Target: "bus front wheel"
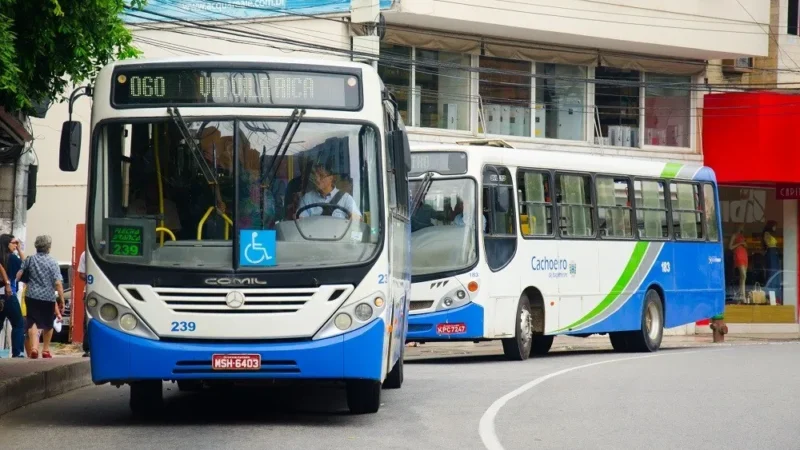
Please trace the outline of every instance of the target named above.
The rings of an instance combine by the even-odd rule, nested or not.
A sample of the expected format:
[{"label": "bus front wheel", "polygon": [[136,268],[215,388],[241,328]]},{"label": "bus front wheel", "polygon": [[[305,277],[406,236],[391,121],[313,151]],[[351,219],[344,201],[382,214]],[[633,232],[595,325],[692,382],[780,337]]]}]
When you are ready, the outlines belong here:
[{"label": "bus front wheel", "polygon": [[373,380],[348,380],[346,384],[347,404],[349,409],[352,414],[366,414],[375,413],[379,410],[381,398],[381,382]]},{"label": "bus front wheel", "polygon": [[514,338],[503,339],[502,344],[505,356],[511,360],[525,360],[529,358],[533,339],[532,315],[529,300],[524,293],[519,300],[515,318],[515,334]]},{"label": "bus front wheel", "polygon": [[130,407],[133,414],[138,417],[145,418],[151,416],[160,411],[163,405],[163,399],[162,384],[161,380],[149,380],[130,383]]},{"label": "bus front wheel", "polygon": [[398,360],[384,381],[383,388],[388,389],[401,389],[404,378],[404,369],[403,365],[404,355],[404,351],[402,351],[400,356]]}]

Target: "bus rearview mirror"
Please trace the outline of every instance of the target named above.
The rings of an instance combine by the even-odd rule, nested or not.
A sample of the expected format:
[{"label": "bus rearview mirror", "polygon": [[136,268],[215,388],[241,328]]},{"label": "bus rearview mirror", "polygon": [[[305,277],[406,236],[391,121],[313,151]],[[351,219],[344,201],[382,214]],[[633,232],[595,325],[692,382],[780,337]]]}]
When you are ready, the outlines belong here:
[{"label": "bus rearview mirror", "polygon": [[67,172],[73,172],[77,170],[79,164],[82,132],[82,126],[80,122],[76,121],[65,121],[62,127],[61,134],[59,157],[59,165],[61,170]]}]

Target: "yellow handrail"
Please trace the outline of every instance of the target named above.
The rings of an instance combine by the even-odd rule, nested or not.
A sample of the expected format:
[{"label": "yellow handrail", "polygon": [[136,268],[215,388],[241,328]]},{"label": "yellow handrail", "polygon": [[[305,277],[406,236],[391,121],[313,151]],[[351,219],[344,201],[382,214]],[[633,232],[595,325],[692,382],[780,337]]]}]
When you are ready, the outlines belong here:
[{"label": "yellow handrail", "polygon": [[172,231],[165,227],[157,227],[155,232],[162,232],[161,237],[162,235],[162,239],[161,246],[163,246],[163,234],[166,233],[170,236],[173,241],[175,241],[176,237]]},{"label": "yellow handrail", "polygon": [[[158,139],[160,128],[157,124],[154,124],[154,149],[156,166],[158,191],[159,195],[159,207],[160,217],[159,226],[156,230],[157,232],[164,227],[165,230],[164,209],[163,189],[159,151],[159,141]],[[164,232],[160,232],[160,244],[163,248],[164,242]],[[175,240],[174,234],[172,236],[173,240]]]},{"label": "yellow handrail", "polygon": [[[197,240],[202,240],[202,233],[203,227],[205,223],[210,215],[216,208],[214,206],[210,206],[198,224],[197,233]],[[229,239],[230,228],[233,224],[232,220],[224,213],[218,211],[218,214],[224,219],[226,223],[225,232],[225,240]]]}]

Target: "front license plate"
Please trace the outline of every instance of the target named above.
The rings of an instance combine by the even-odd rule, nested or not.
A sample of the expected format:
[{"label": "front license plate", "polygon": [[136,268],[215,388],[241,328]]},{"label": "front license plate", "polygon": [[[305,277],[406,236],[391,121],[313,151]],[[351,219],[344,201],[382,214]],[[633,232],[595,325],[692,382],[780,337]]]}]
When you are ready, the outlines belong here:
[{"label": "front license plate", "polygon": [[212,357],[212,370],[219,370],[241,371],[258,370],[261,368],[261,357],[257,354],[243,354],[238,355],[222,354],[214,354]]},{"label": "front license plate", "polygon": [[466,325],[463,323],[444,323],[437,325],[437,334],[448,334],[446,335],[455,334],[462,334],[466,332]]}]

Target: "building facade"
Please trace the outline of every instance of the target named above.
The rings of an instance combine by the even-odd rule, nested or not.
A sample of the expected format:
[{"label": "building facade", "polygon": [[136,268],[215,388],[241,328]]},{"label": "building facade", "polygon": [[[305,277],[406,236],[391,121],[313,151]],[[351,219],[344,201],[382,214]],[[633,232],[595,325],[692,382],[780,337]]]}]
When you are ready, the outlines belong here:
[{"label": "building facade", "polygon": [[[799,238],[800,160],[795,122],[799,112],[800,96],[796,90],[800,87],[800,20],[797,0],[772,0],[770,4],[769,51],[765,57],[710,61],[708,71],[710,82],[731,85],[731,92],[706,95],[704,115],[704,149],[705,163],[714,169],[720,182],[721,209],[723,217],[723,235],[726,245],[726,319],[733,332],[800,331],[798,323],[798,267],[800,263]],[[764,240],[763,233],[774,224],[774,231]],[[744,242],[742,249],[731,249],[738,242]],[[748,92],[739,92],[741,87],[749,88]]]},{"label": "building facade", "polygon": [[[655,0],[564,0],[556,3],[503,0],[254,0],[228,3],[177,1],[128,16],[138,47],[149,57],[195,54],[253,54],[345,59],[376,59],[379,72],[396,97],[413,142],[452,142],[473,138],[500,138],[520,149],[550,149],[564,151],[703,162],[703,107],[708,60],[769,56],[770,38],[762,29],[770,25],[770,3],[765,0],[708,0],[701,2],[663,2]],[[61,173],[56,165],[60,124],[66,119],[66,105],[53,106],[46,120],[34,124],[41,158],[39,200],[30,213],[31,233],[49,232],[55,237],[54,252],[58,259],[69,259],[75,227],[85,213],[86,159],[77,173]],[[88,125],[90,100],[79,100],[74,115]],[[49,218],[53,209],[65,204],[71,205],[56,227]],[[84,126],[84,147],[89,145],[89,126]]]}]

